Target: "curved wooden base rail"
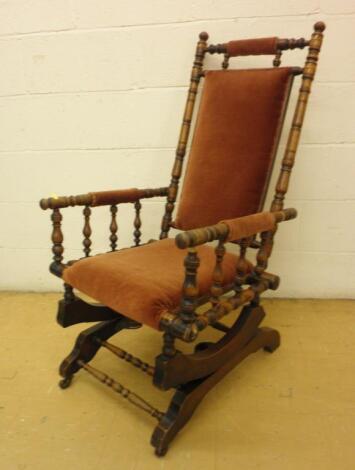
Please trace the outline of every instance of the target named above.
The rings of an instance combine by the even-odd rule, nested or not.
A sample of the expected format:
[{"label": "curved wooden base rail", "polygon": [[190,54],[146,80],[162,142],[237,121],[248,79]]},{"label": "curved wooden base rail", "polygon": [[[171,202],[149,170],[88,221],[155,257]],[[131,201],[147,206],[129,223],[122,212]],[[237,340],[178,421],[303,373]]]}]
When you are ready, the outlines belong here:
[{"label": "curved wooden base rail", "polygon": [[218,342],[212,343],[205,349],[198,351],[193,354],[184,354],[178,351],[173,357],[168,359],[163,355],[157,356],[154,380],[154,384],[162,389],[168,389],[210,375],[223,365],[227,361],[253,337],[257,328],[265,316],[264,308],[260,307],[244,307],[234,324]]},{"label": "curved wooden base rail", "polygon": [[237,351],[235,355],[214,373],[209,376],[179,386],[173,398],[167,411],[155,429],[151,439],[151,443],[154,448],[157,456],[164,456],[166,453],[171,442],[180,430],[185,426],[192,416],[194,412],[208,392],[226,375],[248,356],[253,353],[261,349],[272,352],[278,348],[280,344],[280,338],[279,333],[275,330],[264,327],[258,328],[252,339],[243,347]]}]

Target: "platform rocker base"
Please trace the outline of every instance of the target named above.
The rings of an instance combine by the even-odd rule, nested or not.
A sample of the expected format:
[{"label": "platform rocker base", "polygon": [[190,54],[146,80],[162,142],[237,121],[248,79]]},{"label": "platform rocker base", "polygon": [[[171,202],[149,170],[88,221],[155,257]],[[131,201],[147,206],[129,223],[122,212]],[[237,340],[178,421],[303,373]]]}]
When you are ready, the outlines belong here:
[{"label": "platform rocker base", "polygon": [[[101,322],[83,331],[78,337],[71,353],[60,365],[61,380],[58,385],[65,390],[71,384],[74,374],[82,369],[104,384],[110,387],[130,402],[155,418],[158,422],[151,439],[156,455],[161,456],[165,455],[173,439],[190,419],[203,398],[217,383],[246,357],[260,349],[272,352],[280,345],[280,336],[276,330],[259,326],[265,314],[261,306],[243,308],[232,328],[223,327],[226,332],[222,338],[215,343],[198,343],[195,347],[195,353],[187,355],[177,351],[176,356],[168,360],[161,355],[156,358],[156,368],[107,341],[112,336],[122,330],[140,328],[140,324],[117,313],[115,318]],[[102,346],[119,358],[127,362],[153,378],[154,384],[164,390],[174,387],[176,391],[165,413],[159,410],[112,378],[88,364],[94,357]],[[93,314],[93,306],[87,303],[88,321],[94,321],[98,318],[101,307],[107,315],[107,307],[96,306],[97,314]],[[65,318],[65,308],[72,310],[73,306],[67,301],[67,306],[61,301],[59,307],[61,318]],[[80,300],[81,316],[77,318],[77,323],[85,321],[85,302]],[[74,302],[78,303],[77,297]]]}]

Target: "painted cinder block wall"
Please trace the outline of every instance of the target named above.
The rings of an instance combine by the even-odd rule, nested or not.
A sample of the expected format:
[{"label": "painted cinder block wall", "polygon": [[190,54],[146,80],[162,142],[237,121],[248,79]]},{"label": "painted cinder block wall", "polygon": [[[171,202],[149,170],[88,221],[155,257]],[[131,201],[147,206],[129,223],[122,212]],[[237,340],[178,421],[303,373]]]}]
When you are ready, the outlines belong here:
[{"label": "painted cinder block wall", "polygon": [[[64,195],[116,188],[160,186],[168,183],[184,105],[196,39],[200,31],[208,30],[212,43],[257,36],[309,37],[314,22],[321,19],[328,25],[286,206],[299,209],[299,218],[281,226],[269,270],[282,276],[281,288],[274,295],[286,297],[355,297],[355,185],[354,134],[355,54],[353,36],[355,28],[355,2],[348,0],[271,0],[255,1],[235,0],[155,1],[91,0],[0,0],[0,55],[1,59],[0,96],[0,289],[41,290],[60,290],[60,282],[47,272],[50,257],[50,213],[39,210],[38,200],[53,193]],[[67,259],[72,259],[81,254],[82,215],[80,207],[63,210],[63,226]],[[157,236],[164,200],[144,202],[142,215],[145,240]],[[99,208],[93,211],[93,251],[99,251],[108,248],[108,208]],[[132,240],[133,207],[122,205],[119,209],[119,244],[126,247]],[[284,64],[302,64],[304,51],[284,53]],[[239,59],[241,66],[268,65],[273,58]],[[212,57],[210,63],[212,67],[220,58]]]}]

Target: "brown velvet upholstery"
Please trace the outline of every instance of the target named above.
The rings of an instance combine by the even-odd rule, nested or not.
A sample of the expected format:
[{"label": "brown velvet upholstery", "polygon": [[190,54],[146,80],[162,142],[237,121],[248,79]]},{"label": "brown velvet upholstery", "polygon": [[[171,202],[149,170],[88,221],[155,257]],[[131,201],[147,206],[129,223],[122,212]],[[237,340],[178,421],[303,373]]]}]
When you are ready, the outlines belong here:
[{"label": "brown velvet upholstery", "polygon": [[239,40],[231,41],[227,43],[227,52],[230,57],[238,56],[257,55],[271,55],[276,54],[277,50],[277,37],[270,37],[266,38],[259,38],[255,39]]},{"label": "brown velvet upholstery", "polygon": [[[137,321],[158,329],[160,316],[164,311],[176,309],[180,303],[184,278],[184,259],[187,251],[177,248],[173,239],[165,239],[142,246],[82,259],[64,270],[63,279],[69,284],[100,302],[125,315]],[[212,281],[212,274],[215,264],[214,248],[207,246],[202,246],[197,249],[201,262],[198,272],[199,293],[202,295],[208,292]],[[223,264],[224,278],[224,283],[228,284],[234,280],[237,257],[230,253],[226,253]]]},{"label": "brown velvet upholstery", "polygon": [[226,241],[233,241],[238,240],[252,236],[261,232],[272,230],[275,228],[276,224],[275,217],[273,213],[269,212],[263,212],[255,214],[234,219],[220,221],[227,225],[229,230],[228,235]]},{"label": "brown velvet upholstery", "polygon": [[135,202],[142,197],[144,197],[145,191],[135,188],[131,188],[129,189],[118,190],[95,192],[91,192],[92,200],[91,206],[107,205],[121,203]]},{"label": "brown velvet upholstery", "polygon": [[177,215],[173,225],[180,229],[186,230],[215,224],[222,219],[230,219],[254,213],[260,210],[271,170],[293,77],[293,68],[210,71],[206,72],[205,82],[197,121]]}]

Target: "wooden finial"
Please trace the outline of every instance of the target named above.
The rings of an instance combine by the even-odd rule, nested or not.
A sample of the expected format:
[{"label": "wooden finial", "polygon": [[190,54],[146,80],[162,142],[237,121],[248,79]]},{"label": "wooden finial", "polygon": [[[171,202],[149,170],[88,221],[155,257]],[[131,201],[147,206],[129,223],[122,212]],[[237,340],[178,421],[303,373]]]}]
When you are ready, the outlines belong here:
[{"label": "wooden finial", "polygon": [[323,32],[326,28],[326,26],[324,22],[320,21],[314,24],[314,31],[322,33],[320,32]]},{"label": "wooden finial", "polygon": [[199,38],[203,41],[207,41],[209,37],[208,33],[206,32],[202,32],[199,34]]}]

